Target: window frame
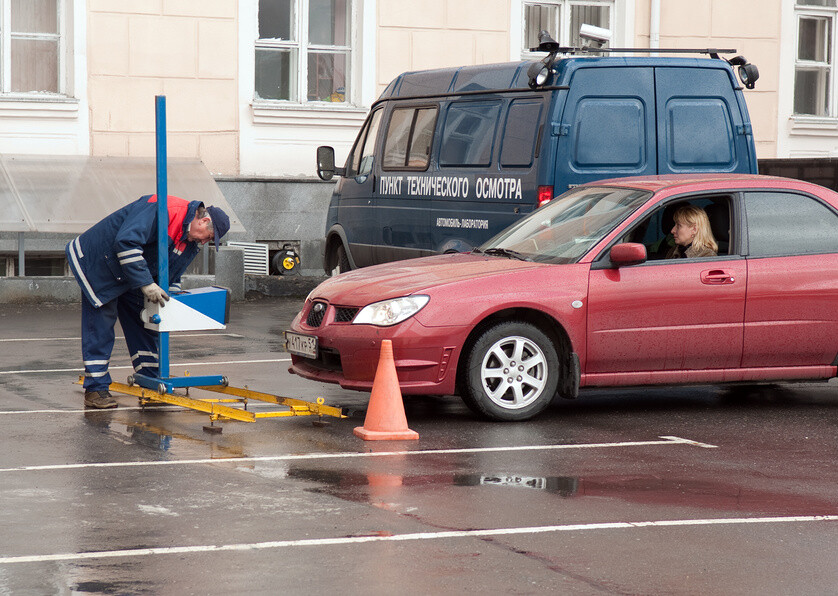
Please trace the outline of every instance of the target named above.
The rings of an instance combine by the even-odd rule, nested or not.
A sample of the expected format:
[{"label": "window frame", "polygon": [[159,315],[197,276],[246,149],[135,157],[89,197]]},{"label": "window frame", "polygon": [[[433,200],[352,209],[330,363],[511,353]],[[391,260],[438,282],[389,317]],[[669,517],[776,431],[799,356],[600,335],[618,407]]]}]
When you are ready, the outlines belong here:
[{"label": "window frame", "polygon": [[[54,99],[67,97],[68,83],[67,78],[69,57],[67,51],[67,0],[55,0],[56,4],[57,33],[53,34],[37,33],[15,33],[11,31],[11,0],[0,0],[0,98],[20,100],[39,99]],[[21,39],[41,41],[57,41],[57,92],[31,91],[11,91],[11,43],[13,39]]]},{"label": "window frame", "polygon": [[[836,51],[836,35],[838,31],[838,7],[831,7],[808,5],[797,2],[794,8],[794,21],[795,25],[792,97],[792,117],[813,118],[835,118],[838,114],[836,110],[836,94],[834,88],[836,84],[836,71],[835,67]],[[795,111],[797,75],[799,71],[808,71],[815,72],[827,69],[825,114],[816,114],[800,113]],[[808,18],[828,18],[831,22],[827,32],[829,36],[828,45],[828,52],[825,52],[828,62],[822,62],[807,60],[800,60],[799,55],[800,31],[801,20]]]},{"label": "window frame", "polygon": [[[293,16],[291,27],[295,40],[282,40],[274,38],[260,38],[258,33],[259,19],[257,2],[256,29],[256,36],[253,47],[254,64],[253,101],[280,105],[330,107],[340,108],[354,105],[356,96],[354,74],[356,67],[356,31],[358,27],[357,0],[345,0],[347,4],[347,32],[346,37],[348,45],[342,46],[334,45],[312,44],[309,39],[309,24],[310,0],[290,0],[293,7]],[[289,80],[289,99],[262,98],[256,94],[256,83],[258,76],[255,70],[255,60],[256,52],[261,49],[266,50],[296,50],[296,63],[292,62],[295,67],[296,84]],[[344,100],[339,102],[316,100],[308,100],[309,85],[308,76],[309,72],[308,63],[309,55],[325,53],[346,56],[345,90]]]},{"label": "window frame", "polygon": [[530,52],[527,42],[527,31],[526,12],[527,6],[540,5],[550,5],[558,7],[559,27],[553,25],[552,29],[547,29],[561,46],[571,46],[572,33],[570,29],[572,7],[577,6],[603,7],[608,8],[609,16],[609,29],[613,38],[606,46],[611,45],[617,33],[615,21],[617,13],[617,0],[522,0],[520,17],[521,27],[521,43],[520,54],[522,60],[539,59],[544,56],[546,52]]},{"label": "window frame", "polygon": [[793,189],[781,188],[750,188],[744,189],[740,192],[741,210],[741,217],[743,222],[742,247],[741,254],[750,259],[782,258],[795,257],[803,257],[832,254],[838,254],[838,252],[802,252],[786,253],[774,255],[752,255],[750,244],[751,229],[748,220],[748,193],[767,193],[793,195],[804,197],[813,200],[823,206],[838,219],[838,209],[829,202],[818,196],[807,192]]}]

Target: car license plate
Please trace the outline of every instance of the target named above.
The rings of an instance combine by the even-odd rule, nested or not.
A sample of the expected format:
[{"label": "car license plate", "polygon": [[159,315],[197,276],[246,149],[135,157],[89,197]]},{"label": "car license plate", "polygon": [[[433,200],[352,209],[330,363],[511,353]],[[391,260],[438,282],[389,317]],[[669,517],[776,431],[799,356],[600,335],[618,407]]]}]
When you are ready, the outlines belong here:
[{"label": "car license plate", "polygon": [[286,340],[285,347],[286,351],[292,354],[309,358],[316,359],[317,355],[318,340],[316,336],[312,336],[286,331],[284,335]]}]

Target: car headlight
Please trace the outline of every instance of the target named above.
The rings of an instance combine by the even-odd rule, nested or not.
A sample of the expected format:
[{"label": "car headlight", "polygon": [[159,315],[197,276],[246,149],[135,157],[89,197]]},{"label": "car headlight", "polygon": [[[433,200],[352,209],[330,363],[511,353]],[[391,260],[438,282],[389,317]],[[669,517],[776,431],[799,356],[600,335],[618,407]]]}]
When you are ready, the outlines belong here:
[{"label": "car headlight", "polygon": [[369,324],[377,326],[391,326],[406,320],[421,310],[429,301],[430,297],[426,295],[413,295],[383,301],[371,304],[361,309],[352,322],[352,324]]}]

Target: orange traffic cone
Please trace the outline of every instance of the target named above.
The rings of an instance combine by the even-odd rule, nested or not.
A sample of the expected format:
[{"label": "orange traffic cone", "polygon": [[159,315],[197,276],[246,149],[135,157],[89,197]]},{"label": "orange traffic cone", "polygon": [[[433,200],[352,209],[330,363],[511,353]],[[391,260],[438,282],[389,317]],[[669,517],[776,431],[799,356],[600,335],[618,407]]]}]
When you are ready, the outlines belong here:
[{"label": "orange traffic cone", "polygon": [[353,432],[357,436],[365,440],[411,440],[419,438],[418,432],[408,429],[402,397],[396,371],[391,340],[382,340],[380,355],[365,419],[364,426],[355,428]]}]

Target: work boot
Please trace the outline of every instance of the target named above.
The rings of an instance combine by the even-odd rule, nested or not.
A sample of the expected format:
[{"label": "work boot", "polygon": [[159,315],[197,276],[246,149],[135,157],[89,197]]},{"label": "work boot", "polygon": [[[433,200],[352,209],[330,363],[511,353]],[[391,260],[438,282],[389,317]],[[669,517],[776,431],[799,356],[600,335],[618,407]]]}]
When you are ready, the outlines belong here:
[{"label": "work boot", "polygon": [[117,401],[112,397],[108,390],[101,390],[99,391],[89,391],[85,392],[84,405],[89,408],[104,409],[116,408],[118,405]]}]

